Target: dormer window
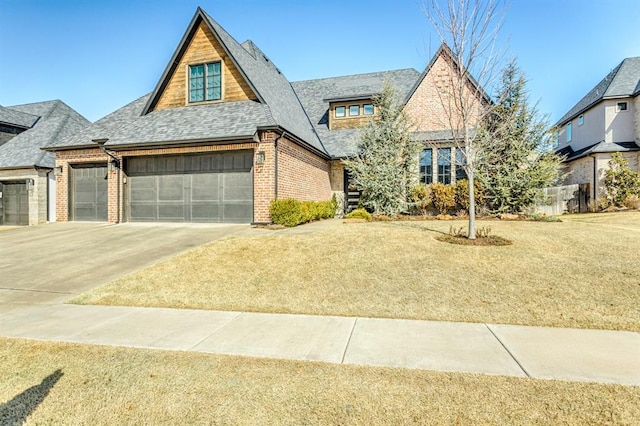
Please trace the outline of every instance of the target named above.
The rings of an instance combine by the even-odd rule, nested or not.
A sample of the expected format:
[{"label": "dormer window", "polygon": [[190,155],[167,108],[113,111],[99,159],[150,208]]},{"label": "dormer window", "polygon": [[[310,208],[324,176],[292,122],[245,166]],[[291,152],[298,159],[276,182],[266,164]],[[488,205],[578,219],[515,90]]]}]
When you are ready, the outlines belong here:
[{"label": "dormer window", "polygon": [[350,117],[359,116],[360,114],[360,105],[350,105],[349,108],[349,115]]},{"label": "dormer window", "polygon": [[212,63],[193,65],[189,65],[189,102],[199,102],[221,100],[221,62],[212,62]]},{"label": "dormer window", "polygon": [[372,104],[364,104],[363,107],[363,111],[364,115],[374,115],[374,105]]}]

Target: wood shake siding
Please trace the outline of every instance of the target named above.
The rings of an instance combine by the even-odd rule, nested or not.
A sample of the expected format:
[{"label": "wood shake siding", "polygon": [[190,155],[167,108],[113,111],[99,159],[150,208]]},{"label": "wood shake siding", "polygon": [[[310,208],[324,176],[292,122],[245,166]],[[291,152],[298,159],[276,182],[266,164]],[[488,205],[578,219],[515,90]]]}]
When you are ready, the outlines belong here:
[{"label": "wood shake siding", "polygon": [[192,39],[162,94],[155,108],[157,110],[169,108],[181,107],[189,104],[187,92],[188,84],[188,66],[212,62],[221,61],[222,71],[222,100],[208,102],[227,102],[253,100],[258,99],[226,53],[217,39],[205,23],[200,23]]}]

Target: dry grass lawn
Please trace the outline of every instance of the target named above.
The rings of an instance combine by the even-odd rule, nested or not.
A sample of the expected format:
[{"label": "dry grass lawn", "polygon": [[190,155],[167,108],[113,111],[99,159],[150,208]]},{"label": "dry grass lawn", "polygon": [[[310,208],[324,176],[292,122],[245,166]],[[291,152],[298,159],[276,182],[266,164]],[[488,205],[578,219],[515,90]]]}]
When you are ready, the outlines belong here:
[{"label": "dry grass lawn", "polygon": [[480,221],[479,226],[491,226],[492,233],[513,241],[511,246],[469,247],[438,242],[434,237],[448,232],[450,226],[466,226],[463,221],[389,222],[343,224],[337,221],[326,229],[304,234],[288,231],[256,230],[251,234],[218,241],[137,272],[76,298],[74,303],[190,308],[225,310],[479,322],[640,331],[640,212],[563,216],[563,223]]},{"label": "dry grass lawn", "polygon": [[129,424],[222,424],[245,425],[355,424],[359,425],[448,424],[640,424],[640,387],[580,383],[408,370],[334,365],[328,364],[209,355],[204,354],[29,341],[16,339],[0,339],[0,424],[7,424]]}]

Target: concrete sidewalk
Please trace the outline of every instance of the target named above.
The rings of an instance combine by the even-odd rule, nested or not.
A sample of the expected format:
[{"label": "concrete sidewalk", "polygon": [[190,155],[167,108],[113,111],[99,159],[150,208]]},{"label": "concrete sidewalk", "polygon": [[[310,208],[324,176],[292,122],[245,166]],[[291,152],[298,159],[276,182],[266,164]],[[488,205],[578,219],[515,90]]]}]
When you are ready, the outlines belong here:
[{"label": "concrete sidewalk", "polygon": [[221,354],[319,361],[332,363],[395,367],[577,381],[586,381],[640,386],[640,333],[611,331],[404,320],[274,314],[126,307],[66,305],[57,304],[32,307],[5,313],[0,321],[0,336],[106,345],[192,351]]}]

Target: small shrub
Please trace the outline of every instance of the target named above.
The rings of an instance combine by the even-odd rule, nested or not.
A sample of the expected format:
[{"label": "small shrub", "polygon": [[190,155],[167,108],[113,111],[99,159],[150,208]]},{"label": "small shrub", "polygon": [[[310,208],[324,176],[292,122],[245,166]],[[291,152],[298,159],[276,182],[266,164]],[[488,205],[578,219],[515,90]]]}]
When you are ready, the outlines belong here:
[{"label": "small shrub", "polygon": [[456,205],[455,196],[455,187],[451,185],[445,185],[441,183],[434,183],[429,186],[434,207],[442,214],[446,214],[450,211],[454,209]]},{"label": "small shrub", "polygon": [[304,214],[302,208],[302,204],[298,201],[292,198],[288,198],[286,199],[278,199],[271,202],[270,208],[271,220],[276,224],[288,227],[294,227],[303,222],[304,218]]},{"label": "small shrub", "polygon": [[363,208],[359,208],[354,210],[346,215],[345,218],[350,219],[363,219],[367,221],[371,221],[372,219],[372,215]]},{"label": "small shrub", "polygon": [[489,238],[492,230],[491,227],[487,227],[480,227],[476,229],[476,238]]},{"label": "small shrub", "polygon": [[300,201],[290,198],[287,199],[273,200],[270,207],[271,218],[274,224],[282,225],[287,227],[291,227],[317,220],[331,218],[335,216],[336,204],[335,200],[322,202],[306,201]]},{"label": "small shrub", "polygon": [[623,205],[628,208],[631,209],[640,210],[640,196],[632,195],[626,197],[623,201]]},{"label": "small shrub", "polygon": [[615,206],[621,206],[626,198],[633,196],[640,196],[640,172],[629,170],[629,161],[619,153],[612,153],[612,159],[608,162],[609,168],[605,172],[603,183],[608,197]]},{"label": "small shrub", "polygon": [[419,214],[424,216],[428,214],[433,208],[433,202],[430,188],[424,184],[418,184],[412,188],[410,193],[409,200],[413,211]]}]

